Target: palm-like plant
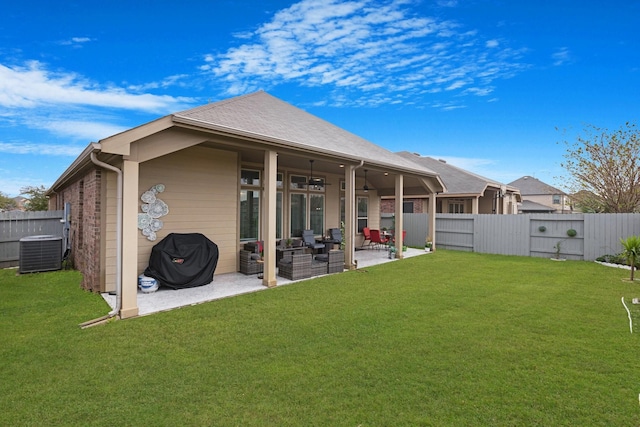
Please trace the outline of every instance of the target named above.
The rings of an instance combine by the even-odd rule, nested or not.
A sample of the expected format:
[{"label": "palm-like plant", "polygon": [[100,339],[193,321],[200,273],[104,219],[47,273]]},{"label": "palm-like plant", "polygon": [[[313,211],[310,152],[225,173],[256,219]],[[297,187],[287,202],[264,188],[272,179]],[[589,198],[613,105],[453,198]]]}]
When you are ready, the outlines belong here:
[{"label": "palm-like plant", "polygon": [[619,239],[623,247],[623,255],[626,257],[631,269],[630,281],[634,281],[634,273],[636,261],[640,255],[640,236],[630,236],[625,239]]}]

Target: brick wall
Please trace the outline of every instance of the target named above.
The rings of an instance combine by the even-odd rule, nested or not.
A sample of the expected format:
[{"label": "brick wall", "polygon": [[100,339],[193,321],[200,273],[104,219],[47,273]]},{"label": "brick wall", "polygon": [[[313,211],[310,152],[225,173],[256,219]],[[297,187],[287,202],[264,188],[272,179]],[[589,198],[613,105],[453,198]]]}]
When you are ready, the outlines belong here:
[{"label": "brick wall", "polygon": [[[411,199],[405,198],[404,202],[413,202],[413,211],[407,213],[426,213],[428,204],[427,199],[419,198]],[[395,199],[382,199],[381,202],[381,214],[391,214],[395,213]]]},{"label": "brick wall", "polygon": [[101,198],[100,192],[101,186],[101,171],[93,168],[77,180],[57,192],[55,200],[56,209],[63,209],[66,202],[71,203],[71,218],[70,241],[71,247],[70,258],[75,268],[83,274],[82,288],[96,292],[100,292],[100,260]]}]

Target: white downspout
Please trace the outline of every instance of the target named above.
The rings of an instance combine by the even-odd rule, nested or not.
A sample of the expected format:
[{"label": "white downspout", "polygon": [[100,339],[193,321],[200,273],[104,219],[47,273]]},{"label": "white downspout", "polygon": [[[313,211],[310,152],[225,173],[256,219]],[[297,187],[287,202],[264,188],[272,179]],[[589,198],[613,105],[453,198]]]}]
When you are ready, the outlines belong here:
[{"label": "white downspout", "polygon": [[119,314],[122,306],[122,228],[123,216],[122,212],[123,198],[123,186],[122,171],[114,166],[98,160],[94,151],[90,153],[91,161],[96,165],[112,171],[117,174],[117,179],[116,230],[116,303],[114,309],[105,316],[83,323],[79,326],[83,328],[95,325],[111,318]]}]

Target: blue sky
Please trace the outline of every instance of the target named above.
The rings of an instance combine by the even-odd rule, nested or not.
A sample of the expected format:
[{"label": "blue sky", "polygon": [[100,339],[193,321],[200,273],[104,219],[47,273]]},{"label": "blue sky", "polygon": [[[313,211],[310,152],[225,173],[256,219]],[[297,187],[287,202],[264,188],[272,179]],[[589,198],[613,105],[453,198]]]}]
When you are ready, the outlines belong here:
[{"label": "blue sky", "polygon": [[55,1],[5,2],[0,20],[0,191],[15,197],[23,186],[51,185],[89,143],[168,114],[210,102],[261,89],[392,151],[405,150],[448,160],[452,164],[505,183],[527,174],[562,188],[563,139],[573,140],[588,124],[615,130],[628,121],[637,123],[640,110],[640,33],[637,28],[640,0],[582,1],[556,0],[360,0],[348,1],[326,0],[193,0],[181,3],[165,1],[76,1]]}]

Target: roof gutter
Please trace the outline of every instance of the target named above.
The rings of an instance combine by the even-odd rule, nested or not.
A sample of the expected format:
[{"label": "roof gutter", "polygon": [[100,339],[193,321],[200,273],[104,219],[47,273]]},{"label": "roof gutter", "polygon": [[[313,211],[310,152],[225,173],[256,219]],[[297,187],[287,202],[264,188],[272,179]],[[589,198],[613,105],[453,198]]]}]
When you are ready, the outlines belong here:
[{"label": "roof gutter", "polygon": [[121,170],[107,163],[97,160],[96,151],[101,148],[99,144],[95,144],[96,150],[90,153],[90,159],[95,165],[115,172],[117,176],[117,205],[116,210],[117,214],[116,221],[116,303],[114,309],[105,316],[95,319],[80,324],[81,329],[103,323],[119,314],[122,306],[122,246],[123,200],[123,174]]}]

